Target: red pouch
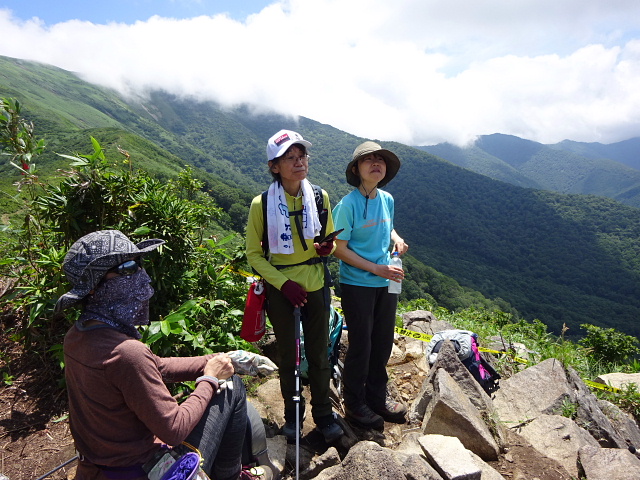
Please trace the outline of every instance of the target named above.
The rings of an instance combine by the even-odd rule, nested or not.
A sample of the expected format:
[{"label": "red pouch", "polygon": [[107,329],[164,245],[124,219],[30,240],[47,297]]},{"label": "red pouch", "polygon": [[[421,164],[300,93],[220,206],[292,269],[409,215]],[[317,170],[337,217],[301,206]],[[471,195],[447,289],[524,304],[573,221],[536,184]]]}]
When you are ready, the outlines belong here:
[{"label": "red pouch", "polygon": [[252,283],[248,291],[240,337],[249,342],[255,342],[261,339],[265,332],[266,326],[265,306],[266,294],[263,281],[261,280]]}]

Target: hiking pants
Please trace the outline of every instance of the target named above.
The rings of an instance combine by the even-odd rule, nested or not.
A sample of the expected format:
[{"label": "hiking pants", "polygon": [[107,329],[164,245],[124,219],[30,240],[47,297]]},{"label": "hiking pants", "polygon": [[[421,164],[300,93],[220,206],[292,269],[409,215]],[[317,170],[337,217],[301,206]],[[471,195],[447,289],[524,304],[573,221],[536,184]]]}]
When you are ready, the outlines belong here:
[{"label": "hiking pants", "polygon": [[[203,469],[212,479],[221,480],[236,480],[240,475],[243,445],[247,431],[247,408],[245,388],[240,376],[232,375],[232,389],[227,388],[214,395],[200,421],[187,437],[186,442],[197,448],[201,452],[204,459]],[[180,451],[189,451],[187,447],[179,446]]]},{"label": "hiking pants", "polygon": [[345,406],[352,409],[364,403],[376,407],[384,406],[385,402],[388,377],[386,367],[393,345],[396,311],[398,295],[388,293],[388,287],[365,287],[341,283],[342,307],[347,327],[349,344],[345,359],[343,378]]},{"label": "hiking pants", "polygon": [[[304,345],[305,355],[308,362],[308,375],[311,397],[312,415],[315,421],[332,414],[332,405],[330,399],[330,386],[331,372],[328,357],[329,336],[328,332],[329,314],[329,306],[325,304],[324,288],[307,293],[307,303],[301,309],[302,330],[304,334]],[[294,308],[281,291],[268,284],[267,289],[267,314],[276,334],[279,365],[280,386],[285,408],[285,421],[290,422],[295,421],[296,404],[293,399],[296,394],[295,368],[296,360],[295,327]],[[304,399],[301,397],[301,418],[304,411]]]}]

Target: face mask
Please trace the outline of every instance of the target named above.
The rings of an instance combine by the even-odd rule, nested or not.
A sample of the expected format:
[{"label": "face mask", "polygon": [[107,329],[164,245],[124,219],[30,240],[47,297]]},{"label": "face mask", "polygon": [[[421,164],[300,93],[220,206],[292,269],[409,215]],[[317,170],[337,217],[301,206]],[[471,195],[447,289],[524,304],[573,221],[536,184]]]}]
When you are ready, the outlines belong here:
[{"label": "face mask", "polygon": [[141,337],[135,325],[149,325],[149,300],[155,292],[150,285],[151,280],[145,270],[141,268],[135,274],[128,276],[121,275],[102,282],[92,295],[87,296],[85,302],[85,308],[79,319],[81,323],[91,319],[98,320],[136,339]]}]

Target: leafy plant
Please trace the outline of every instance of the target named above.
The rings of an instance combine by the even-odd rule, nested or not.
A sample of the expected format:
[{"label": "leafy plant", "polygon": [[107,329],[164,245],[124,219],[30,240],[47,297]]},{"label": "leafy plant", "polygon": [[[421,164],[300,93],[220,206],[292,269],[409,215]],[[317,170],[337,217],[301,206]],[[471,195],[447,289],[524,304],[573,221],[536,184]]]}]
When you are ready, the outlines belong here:
[{"label": "leafy plant", "polygon": [[579,340],[579,343],[590,350],[591,356],[594,362],[600,362],[606,365],[617,364],[623,363],[640,352],[637,338],[625,334],[613,328],[604,328],[589,324],[582,324],[581,327],[587,331],[587,335],[583,338]]},{"label": "leafy plant", "polygon": [[[91,137],[91,154],[60,155],[70,161],[69,168],[49,182],[37,182],[32,160],[45,146],[33,138],[33,127],[20,119],[18,102],[3,100],[3,147],[28,166],[14,164],[33,187],[22,208],[27,212],[24,228],[6,227],[17,239],[7,258],[0,263],[17,281],[15,290],[3,298],[21,321],[15,324],[14,338],[27,346],[38,340],[46,347],[53,344],[49,351],[62,365],[60,342],[68,324],[53,312],[55,300],[71,287],[65,284],[61,267],[66,252],[71,243],[87,233],[101,229],[119,229],[131,238],[159,238],[166,241],[161,250],[145,257],[145,266],[154,280],[155,295],[151,308],[151,318],[161,318],[145,332],[145,337],[158,353],[195,355],[228,348],[237,349],[239,344],[234,335],[239,329],[245,291],[244,280],[229,267],[244,260],[234,243],[235,234],[220,239],[212,233],[221,211],[210,196],[202,191],[203,183],[193,177],[191,168],[187,168],[168,181],[161,181],[133,167],[131,155],[123,149],[117,149],[125,161],[109,161],[99,141]],[[12,141],[16,130],[23,141]],[[73,320],[78,315],[71,310],[67,315]]]}]

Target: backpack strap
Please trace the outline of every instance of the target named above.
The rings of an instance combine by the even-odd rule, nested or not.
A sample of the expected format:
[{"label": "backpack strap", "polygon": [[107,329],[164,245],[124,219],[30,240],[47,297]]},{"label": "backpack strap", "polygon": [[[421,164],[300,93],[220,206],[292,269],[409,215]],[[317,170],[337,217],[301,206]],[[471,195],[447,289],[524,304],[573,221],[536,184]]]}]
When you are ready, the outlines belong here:
[{"label": "backpack strap", "polygon": [[[328,209],[324,207],[324,197],[320,186],[312,184],[317,209],[321,226],[320,234],[314,238],[314,242],[321,239],[326,235],[326,227],[328,219]],[[262,246],[265,259],[268,258],[269,253],[267,215],[267,191],[263,191],[262,195],[263,227]],[[290,215],[296,215],[301,214],[301,211],[290,212]],[[305,250],[307,249],[306,242],[302,238],[302,245]],[[300,235],[302,235],[300,229],[298,229]]]},{"label": "backpack strap", "polygon": [[[324,196],[320,186],[312,184],[316,205],[321,225],[321,229],[319,235],[314,238],[314,241],[320,241],[326,234],[326,227],[328,220],[328,210],[324,204]],[[306,264],[312,265],[321,262],[323,263],[325,280],[324,290],[325,304],[326,309],[329,310],[330,306],[330,288],[333,284],[332,278],[328,266],[328,261],[327,257],[313,258],[305,262],[293,265],[280,265],[275,268],[282,268]],[[262,193],[263,227],[262,245],[264,257],[268,259],[269,253],[267,215],[267,191]],[[307,250],[306,242],[302,236],[301,228],[298,228],[304,250]],[[301,210],[294,212],[289,212],[290,215],[295,214],[301,214]]]}]

